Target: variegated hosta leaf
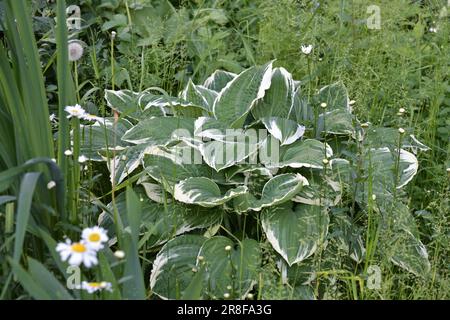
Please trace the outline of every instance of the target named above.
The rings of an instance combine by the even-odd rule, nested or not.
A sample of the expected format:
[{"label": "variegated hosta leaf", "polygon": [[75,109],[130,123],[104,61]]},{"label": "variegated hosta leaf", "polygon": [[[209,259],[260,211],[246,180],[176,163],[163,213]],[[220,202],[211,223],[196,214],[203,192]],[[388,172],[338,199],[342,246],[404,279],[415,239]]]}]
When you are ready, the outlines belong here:
[{"label": "variegated hosta leaf", "polygon": [[211,141],[200,145],[199,148],[205,162],[211,167],[218,171],[225,169],[239,163],[241,163],[248,158],[248,162],[252,163],[253,159],[251,156],[256,154],[260,145],[264,143],[264,141],[258,141],[258,137],[247,132],[242,132],[242,135],[234,135],[225,137],[225,141]]},{"label": "variegated hosta leaf", "polygon": [[390,240],[385,243],[386,247],[385,251],[392,262],[402,268],[418,276],[425,277],[429,274],[431,268],[426,248],[421,241],[410,232],[406,230],[397,230],[390,239]]},{"label": "variegated hosta leaf", "polygon": [[[142,208],[142,215],[140,225],[141,234],[140,245],[146,244],[149,248],[159,246],[175,236],[197,229],[205,229],[222,222],[223,211],[219,208],[211,210],[198,206],[186,206],[177,202],[173,202],[165,204],[155,203],[148,198],[143,190],[140,188],[134,188],[141,200]],[[99,225],[108,230],[108,234],[112,240],[110,244],[115,243],[115,232],[116,228],[114,224],[113,211],[113,206],[111,202],[108,206],[108,212],[104,211],[99,217]],[[120,218],[124,226],[128,226],[127,210],[125,198],[125,192],[116,197],[115,205]]]},{"label": "variegated hosta leaf", "polygon": [[143,187],[148,198],[155,202],[160,203],[170,203],[173,199],[169,198],[167,194],[161,185],[157,183],[151,182],[153,181],[149,176],[145,175],[140,178],[137,182],[137,184],[142,186]]},{"label": "variegated hosta leaf", "polygon": [[238,196],[247,192],[247,186],[240,186],[234,189],[230,189],[223,195],[218,185],[212,180],[205,177],[193,177],[181,181],[175,185],[174,194],[175,199],[181,202],[189,204],[196,204],[205,207],[212,207],[224,204],[226,202]]},{"label": "variegated hosta leaf", "polygon": [[298,168],[304,167],[322,169],[323,167],[323,160],[325,157],[332,157],[333,152],[329,145],[313,139],[301,140],[287,146],[278,146],[274,139],[268,138],[265,143],[262,144],[259,154],[260,161],[268,168],[281,168],[285,167]]},{"label": "variegated hosta leaf", "polygon": [[198,105],[192,102],[186,101],[182,98],[174,97],[163,95],[156,95],[146,92],[142,94],[139,100],[141,108],[143,109],[140,119],[144,119],[156,112],[154,111],[159,109],[164,115],[171,114],[176,115],[182,117],[190,117],[194,118],[208,113],[208,110],[202,105]]},{"label": "variegated hosta leaf", "polygon": [[359,263],[363,260],[366,251],[364,241],[362,237],[362,232],[361,228],[354,223],[349,217],[346,212],[341,213],[335,212],[337,213],[333,213],[333,231],[331,235],[332,239],[336,241],[338,247],[349,255],[351,259]]},{"label": "variegated hosta leaf", "polygon": [[291,74],[285,68],[274,68],[271,75],[271,82],[270,87],[262,99],[257,102],[252,110],[252,114],[255,119],[260,119],[270,117],[288,118],[290,112],[293,104],[295,88],[294,82]]},{"label": "variegated hosta leaf", "polygon": [[[262,258],[259,243],[252,239],[246,239],[236,245],[233,241],[226,237],[221,236],[217,236],[205,241],[198,255],[204,258],[197,261],[197,268],[205,267],[206,271],[205,283],[204,287],[210,297],[222,298],[225,293],[229,293],[231,298],[238,299],[244,298],[247,294],[257,282]],[[225,250],[226,246],[230,246],[230,251]]]},{"label": "variegated hosta leaf", "polygon": [[195,274],[192,270],[196,264],[198,253],[203,244],[207,240],[205,237],[197,235],[182,235],[171,240],[164,245],[157,255],[154,261],[150,277],[150,287],[153,293],[164,299],[180,299],[184,292],[191,282]]},{"label": "variegated hosta leaf", "polygon": [[[374,128],[370,127],[366,130],[366,134],[363,141],[364,144],[373,148],[386,147],[394,148],[398,148],[399,143],[400,139],[400,134],[397,128],[380,127]],[[431,149],[419,141],[415,136],[411,134],[412,135],[404,135],[401,140],[401,147],[407,149],[411,149],[415,154],[418,150],[423,151],[427,151]]]},{"label": "variegated hosta leaf", "polygon": [[117,184],[121,183],[124,179],[138,168],[141,163],[146,151],[151,147],[144,145],[135,145],[127,147],[127,148],[116,153],[116,156],[114,156],[109,159],[108,168],[110,171],[110,179],[112,183],[113,181]]},{"label": "variegated hosta leaf", "polygon": [[261,119],[262,123],[264,124],[266,128],[272,136],[281,142],[281,146],[291,144],[297,140],[302,137],[305,131],[305,127],[292,120],[285,119],[276,117],[266,117]]},{"label": "variegated hosta leaf", "polygon": [[292,203],[289,202],[280,206],[264,209],[261,214],[261,223],[268,240],[276,251],[277,251],[291,267],[294,263],[300,262],[312,255],[316,250],[318,245],[324,240],[328,232],[329,218],[328,214],[325,208],[318,206],[311,206],[303,204],[299,204],[292,208]]},{"label": "variegated hosta leaf", "polygon": [[213,118],[207,117],[199,117],[195,122],[195,126],[194,133],[195,137],[202,138],[206,138],[216,140],[225,141],[227,134],[227,128],[230,135],[235,129],[229,130],[223,122]]},{"label": "variegated hosta leaf", "polygon": [[342,109],[336,109],[320,114],[318,119],[317,130],[318,133],[324,132],[328,134],[345,135],[355,135],[355,130],[353,122],[353,115],[346,110]]},{"label": "variegated hosta leaf", "polygon": [[219,92],[232,80],[237,76],[236,74],[222,70],[216,70],[211,76],[206,79],[204,83],[204,87],[214,91]]},{"label": "variegated hosta leaf", "polygon": [[194,104],[194,105],[201,106],[204,110],[210,112],[212,115],[212,110],[214,101],[218,94],[217,92],[209,89],[203,86],[198,86],[193,83],[191,79],[190,79],[185,89],[181,93],[181,98]]},{"label": "variegated hosta leaf", "polygon": [[165,187],[167,191],[173,193],[175,184],[182,180],[192,177],[203,177],[210,178],[219,183],[224,183],[225,181],[223,174],[217,172],[205,164],[201,163],[201,155],[199,160],[199,162],[184,163],[186,162],[179,161],[175,158],[171,158],[161,155],[148,155],[144,156],[143,165],[147,174]]},{"label": "variegated hosta leaf", "polygon": [[338,182],[334,181],[327,177],[324,179],[313,174],[312,178],[308,179],[310,185],[307,185],[298,192],[292,201],[306,204],[310,205],[323,206],[336,206],[340,202],[341,198],[341,187]]},{"label": "variegated hosta leaf", "polygon": [[310,104],[308,104],[308,99],[302,95],[301,87],[299,87],[295,90],[292,107],[288,114],[287,118],[295,121],[299,123],[306,123],[314,121],[314,111]]},{"label": "variegated hosta leaf", "polygon": [[119,119],[114,125],[114,119],[110,118],[105,118],[104,120],[96,122],[91,125],[81,125],[81,134],[80,153],[92,161],[102,161],[104,160],[99,152],[109,149],[119,150],[128,146],[129,143],[122,141],[121,138],[126,131],[132,127],[132,125],[127,119]]},{"label": "variegated hosta leaf", "polygon": [[244,71],[232,80],[221,90],[214,103],[213,110],[216,119],[223,122],[228,128],[241,128],[243,125],[248,114],[257,100],[263,97],[266,90],[270,87],[272,68],[272,61],[264,65],[252,67]]},{"label": "variegated hosta leaf", "polygon": [[351,108],[349,102],[348,94],[347,90],[342,81],[337,82],[326,86],[320,89],[318,94],[315,97],[315,99],[318,104],[323,103],[327,103],[327,110],[333,110],[338,109],[346,111],[351,113]]},{"label": "variegated hosta leaf", "polygon": [[241,212],[245,212],[249,210],[259,211],[263,208],[277,205],[286,202],[295,196],[304,186],[308,186],[308,180],[299,174],[286,173],[288,174],[281,174],[269,180],[263,187],[261,198],[257,199],[252,195],[248,193],[235,198],[233,203],[236,211]]},{"label": "variegated hosta leaf", "polygon": [[140,107],[138,101],[140,94],[129,90],[105,90],[105,98],[109,107],[119,112],[122,116],[126,116],[131,117],[135,119],[139,118],[142,112]]},{"label": "variegated hosta leaf", "polygon": [[155,117],[143,120],[142,120],[136,125],[130,129],[123,135],[122,140],[131,143],[136,144],[159,145],[165,146],[174,141],[179,140],[182,136],[193,137],[195,119],[191,118],[165,117]]},{"label": "variegated hosta leaf", "polygon": [[[369,167],[371,167],[373,178],[372,182],[374,193],[377,195],[382,195],[385,190],[393,192],[394,185],[398,190],[411,181],[417,172],[418,168],[418,162],[416,157],[411,153],[402,149],[401,148],[399,153],[398,150],[392,151],[386,147],[384,148],[374,149],[370,149],[365,158],[365,168],[366,172],[369,172]],[[400,158],[398,162],[398,169],[397,164],[398,154]],[[397,167],[398,175],[394,174]]]}]

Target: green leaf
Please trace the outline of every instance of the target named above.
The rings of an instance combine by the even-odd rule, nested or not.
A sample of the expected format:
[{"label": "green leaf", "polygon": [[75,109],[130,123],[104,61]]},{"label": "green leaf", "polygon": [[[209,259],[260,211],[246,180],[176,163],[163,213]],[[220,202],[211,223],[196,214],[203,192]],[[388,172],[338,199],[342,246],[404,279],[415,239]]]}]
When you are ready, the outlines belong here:
[{"label": "green leaf", "polygon": [[263,98],[258,101],[252,111],[252,115],[256,120],[264,118],[277,117],[284,118],[288,118],[294,102],[294,96],[295,88],[294,81],[291,74],[284,68],[274,68],[271,75],[271,82],[270,87],[266,92]]},{"label": "green leaf", "polygon": [[189,204],[195,204],[206,207],[212,207],[220,205],[234,198],[247,192],[247,187],[243,186],[240,186],[236,188],[227,190],[225,194],[222,193],[218,185],[212,180],[205,177],[193,177],[181,181],[175,185],[174,197],[178,201]]},{"label": "green leaf", "polygon": [[14,249],[13,258],[15,262],[19,262],[23,249],[23,245],[26,231],[31,213],[31,208],[33,196],[38,180],[41,174],[42,173],[33,172],[29,173],[26,173],[22,179],[18,198],[16,223]]},{"label": "green leaf", "polygon": [[[231,298],[240,299],[246,296],[257,281],[261,262],[261,250],[258,242],[252,239],[246,239],[236,245],[233,241],[226,237],[221,236],[217,236],[207,240],[200,249],[198,256],[204,259],[196,261],[198,266],[205,266],[207,274],[206,276],[205,291],[207,291],[210,297],[223,298],[225,293],[229,293]],[[227,251],[225,248],[230,245],[231,250]]]},{"label": "green leaf", "polygon": [[342,109],[336,109],[321,114],[319,115],[317,127],[317,132],[324,132],[328,134],[343,135],[355,135],[355,127],[353,123],[353,115],[346,110]]},{"label": "green leaf", "polygon": [[122,136],[122,140],[128,142],[136,144],[160,145],[165,146],[183,136],[192,137],[194,132],[194,123],[195,119],[188,118],[166,117],[155,117],[140,121],[139,123],[130,129]]},{"label": "green leaf", "polygon": [[351,114],[351,108],[349,102],[348,93],[346,88],[342,81],[337,82],[326,86],[320,89],[318,94],[314,97],[317,104],[326,103],[328,110],[335,110],[337,109],[346,111]]},{"label": "green leaf", "polygon": [[150,288],[155,294],[164,299],[178,299],[183,296],[190,285],[196,279],[197,275],[193,272],[193,268],[196,268],[197,256],[200,249],[206,239],[205,237],[196,235],[182,235],[171,240],[164,245],[157,255],[153,263],[150,279]]},{"label": "green leaf", "polygon": [[275,117],[265,117],[260,119],[272,136],[281,142],[281,146],[291,144],[297,140],[302,137],[305,131],[305,127],[301,125],[294,121],[286,119]]},{"label": "green leaf", "polygon": [[204,83],[204,87],[214,91],[219,92],[232,80],[237,76],[236,74],[222,70],[216,70],[211,76],[206,79]]},{"label": "green leaf", "polygon": [[426,248],[421,241],[410,232],[406,230],[402,231],[396,231],[391,239],[385,243],[386,247],[385,251],[392,262],[402,268],[418,276],[425,277],[430,274],[431,266],[428,258],[428,254]]},{"label": "green leaf", "polygon": [[118,112],[122,114],[122,116],[128,116],[137,119],[141,116],[142,111],[139,105],[138,101],[140,94],[129,90],[105,90],[105,98],[109,107]]},{"label": "green leaf", "polygon": [[[398,147],[400,139],[400,134],[397,128],[379,127],[374,128],[370,127],[365,130],[366,134],[363,141],[364,145],[369,146],[372,148],[388,147],[392,149]],[[411,149],[414,153],[418,150],[423,151],[427,151],[431,149],[419,141],[415,136],[411,134],[412,135],[404,135],[401,140],[401,147],[407,149]]]},{"label": "green leaf", "polygon": [[284,167],[299,168],[303,167],[321,169],[323,168],[323,160],[325,157],[332,157],[333,152],[329,145],[314,139],[301,140],[287,146],[282,146],[278,148],[277,142],[272,139],[268,138],[265,143],[261,146],[259,155],[261,163],[262,163],[269,168],[282,168]]},{"label": "green leaf", "polygon": [[261,198],[257,199],[252,195],[247,193],[234,199],[234,208],[239,212],[245,212],[249,210],[259,211],[263,208],[277,205],[285,202],[293,198],[303,187],[308,185],[308,180],[299,174],[286,173],[288,174],[281,174],[269,180],[263,187]]},{"label": "green leaf", "polygon": [[325,238],[328,232],[329,217],[326,209],[318,206],[311,206],[302,204],[296,205],[292,210],[292,203],[288,203],[280,206],[264,209],[261,214],[261,218],[262,226],[268,240],[276,251],[280,254],[290,267],[295,263],[300,262],[312,255],[316,251],[317,247]]},{"label": "green leaf", "polygon": [[244,71],[226,85],[226,87],[220,92],[215,101],[213,108],[214,114],[217,120],[221,121],[230,128],[241,128],[245,121],[247,115],[254,105],[256,101],[264,96],[266,90],[270,87],[270,83],[272,70],[272,61],[264,65],[252,67]]},{"label": "green leaf", "polygon": [[52,300],[51,292],[49,292],[37,282],[35,278],[30,275],[19,263],[9,258],[8,260],[11,266],[12,270],[20,283],[23,287],[34,299],[41,300]]},{"label": "green leaf", "polygon": [[[139,247],[145,243],[149,247],[155,247],[164,243],[173,237],[190,231],[196,229],[203,229],[220,223],[222,219],[223,211],[217,208],[211,210],[198,206],[186,206],[177,202],[173,202],[165,204],[156,203],[147,198],[144,191],[140,188],[135,188],[142,206],[142,215],[139,226],[139,232],[142,236],[139,243]],[[112,209],[112,203],[107,205],[108,211],[102,212],[99,218],[99,225],[108,230],[108,233],[112,238],[115,234],[115,227],[113,222]],[[125,193],[121,193],[116,199],[116,207],[120,216],[121,220],[125,226],[129,225],[126,203]]]},{"label": "green leaf", "polygon": [[329,177],[325,177],[325,180],[323,177],[316,174],[312,174],[308,180],[309,184],[304,186],[296,195],[292,200],[292,201],[306,204],[311,205],[324,206],[336,206],[340,202],[341,198],[341,186],[338,182],[334,181]]},{"label": "green leaf", "polygon": [[202,86],[197,86],[193,83],[191,79],[189,79],[188,83],[185,89],[181,93],[181,98],[192,103],[193,104],[202,107],[202,109],[208,112],[208,113],[212,113],[213,103],[218,94],[217,92]]}]

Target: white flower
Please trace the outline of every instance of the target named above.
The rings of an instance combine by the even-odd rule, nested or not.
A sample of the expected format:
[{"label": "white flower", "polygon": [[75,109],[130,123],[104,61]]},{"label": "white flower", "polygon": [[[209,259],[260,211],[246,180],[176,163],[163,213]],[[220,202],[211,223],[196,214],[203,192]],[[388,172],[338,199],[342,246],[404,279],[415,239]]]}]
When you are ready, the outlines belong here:
[{"label": "white flower", "polygon": [[86,113],[83,117],[84,120],[91,121],[98,121],[103,120],[99,117],[91,114]]},{"label": "white flower", "polygon": [[111,38],[114,39],[115,39],[117,33],[114,31],[112,31],[111,34]]},{"label": "white flower", "polygon": [[327,107],[327,103],[323,102],[319,105],[323,108],[326,108]]},{"label": "white flower", "polygon": [[56,185],[55,181],[50,181],[49,183],[48,181],[47,188],[48,190],[49,188],[49,190],[55,187]]},{"label": "white flower", "polygon": [[404,134],[405,132],[406,131],[402,128],[399,128],[398,131],[400,134]]},{"label": "white flower", "polygon": [[431,27],[430,29],[429,27],[429,32],[433,33],[437,33],[437,31],[438,31],[436,27]]},{"label": "white flower", "polygon": [[104,243],[108,241],[107,231],[101,227],[95,226],[91,228],[85,228],[82,232],[81,238],[90,248],[97,251],[103,248],[104,247]]},{"label": "white flower", "polygon": [[81,163],[85,163],[88,159],[86,156],[82,155],[81,154],[78,158],[78,162]]},{"label": "white flower", "polygon": [[68,43],[68,47],[69,61],[75,61],[79,60],[82,56],[84,51],[83,46],[81,42],[77,40],[73,40]]},{"label": "white flower", "polygon": [[76,106],[67,106],[66,105],[65,110],[69,115],[68,114],[67,118],[75,117],[81,119],[82,119],[85,117],[86,113],[84,109],[78,104],[74,105]]},{"label": "white flower", "polygon": [[83,263],[85,267],[90,268],[90,267],[98,264],[98,260],[96,255],[96,251],[90,247],[83,241],[73,243],[68,238],[65,243],[58,243],[56,250],[60,255],[62,261],[67,261],[72,266],[78,266]]},{"label": "white flower", "polygon": [[66,156],[70,156],[74,154],[73,153],[70,149],[66,150],[65,149],[64,153]]},{"label": "white flower", "polygon": [[404,113],[406,110],[404,108],[400,108],[398,112],[400,113]]},{"label": "white flower", "polygon": [[301,50],[303,54],[308,55],[310,54],[313,48],[313,46],[311,45],[301,45]]},{"label": "white flower", "polygon": [[52,122],[56,120],[56,116],[53,112],[49,117],[49,121]]},{"label": "white flower", "polygon": [[374,202],[377,198],[375,194],[372,194],[372,199]]},{"label": "white flower", "polygon": [[95,291],[99,291],[106,290],[111,292],[112,291],[112,287],[111,283],[102,281],[103,282],[89,282],[83,281],[81,284],[81,286],[77,286],[77,289],[82,289],[86,291],[91,294],[97,292]]},{"label": "white flower", "polygon": [[119,259],[121,259],[125,258],[125,252],[121,250],[118,250],[114,252],[114,256]]}]

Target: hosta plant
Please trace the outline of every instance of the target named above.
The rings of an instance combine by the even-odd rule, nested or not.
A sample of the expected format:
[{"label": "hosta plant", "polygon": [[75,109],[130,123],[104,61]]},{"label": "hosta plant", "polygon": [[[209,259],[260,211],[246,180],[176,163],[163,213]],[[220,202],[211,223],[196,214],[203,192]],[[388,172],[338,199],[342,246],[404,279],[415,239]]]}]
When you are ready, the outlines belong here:
[{"label": "hosta plant", "polygon": [[[273,60],[264,65],[252,67],[238,74],[217,70],[202,84],[188,83],[176,98],[154,88],[141,92],[106,90],[105,97],[109,106],[119,115],[118,119],[106,119],[83,127],[84,136],[83,153],[93,161],[107,161],[115,194],[131,184],[142,202],[139,249],[155,253],[149,283],[152,292],[163,299],[188,297],[205,298],[244,298],[253,291],[263,298],[274,298],[266,283],[279,281],[294,298],[314,298],[323,294],[317,277],[330,269],[347,270],[363,283],[369,267],[382,260],[387,260],[419,277],[427,277],[430,267],[426,249],[420,240],[418,229],[405,202],[405,187],[418,171],[417,152],[428,148],[403,129],[374,127],[369,123],[360,124],[353,113],[347,90],[342,82],[331,83],[312,95],[307,94],[309,84],[296,81],[286,69],[273,66]],[[128,218],[124,194],[120,194],[100,216],[99,222],[114,239],[117,219],[126,227]],[[344,252],[348,259],[333,265],[333,259],[326,259],[337,251]],[[276,272],[267,271],[271,262],[277,266]]]}]

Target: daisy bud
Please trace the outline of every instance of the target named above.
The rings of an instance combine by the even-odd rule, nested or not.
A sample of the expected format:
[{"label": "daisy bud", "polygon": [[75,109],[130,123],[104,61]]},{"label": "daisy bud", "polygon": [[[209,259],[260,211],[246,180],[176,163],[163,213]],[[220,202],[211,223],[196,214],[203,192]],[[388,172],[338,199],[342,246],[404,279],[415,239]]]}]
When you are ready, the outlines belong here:
[{"label": "daisy bud", "polygon": [[230,250],[231,252],[231,248],[232,249],[230,245],[228,245],[225,247],[225,251],[229,252]]},{"label": "daisy bud", "polygon": [[127,160],[127,156],[126,155],[122,155],[121,160],[126,161]]},{"label": "daisy bud", "polygon": [[198,256],[198,258],[196,258],[200,261],[203,261],[204,259],[204,257],[202,256]]},{"label": "daisy bud", "polygon": [[226,290],[232,290],[232,286],[230,285],[229,284],[226,288],[228,289]]},{"label": "daisy bud", "polygon": [[323,108],[326,108],[327,107],[327,103],[323,102],[319,105]]},{"label": "daisy bud", "polygon": [[247,299],[252,300],[254,297],[255,296],[251,293],[248,293],[247,295]]},{"label": "daisy bud", "polygon": [[402,136],[405,132],[406,131],[402,128],[399,128],[398,131]]},{"label": "daisy bud", "polygon": [[198,269],[194,267],[194,268],[191,269],[193,273],[195,273],[199,270]]},{"label": "daisy bud", "polygon": [[356,103],[356,101],[354,100],[350,100],[349,103],[349,105],[352,105]]},{"label": "daisy bud", "polygon": [[85,163],[88,159],[86,156],[82,155],[78,157],[78,162],[81,163]]},{"label": "daisy bud", "polygon": [[114,252],[114,256],[119,259],[123,259],[125,256],[125,252],[121,250],[118,250]]},{"label": "daisy bud", "polygon": [[226,299],[230,298],[230,294],[229,293],[225,293],[224,296],[225,300]]},{"label": "daisy bud", "polygon": [[362,123],[361,126],[363,128],[368,128],[369,127],[369,123]]},{"label": "daisy bud", "polygon": [[111,38],[114,40],[116,36],[116,32],[114,31],[112,31],[111,34]]},{"label": "daisy bud", "polygon": [[47,188],[49,190],[55,187],[56,186],[56,182],[54,181],[50,181],[49,183],[48,181]]},{"label": "daisy bud", "polygon": [[51,159],[52,162],[56,163],[56,159],[54,158]]},{"label": "daisy bud", "polygon": [[329,163],[329,160],[325,158],[325,159],[322,160],[323,164],[326,165]]},{"label": "daisy bud", "polygon": [[70,150],[65,150],[64,154],[67,156],[69,156],[73,155],[73,152]]},{"label": "daisy bud", "polygon": [[375,194],[372,194],[372,200],[375,201],[377,197],[376,196]]},{"label": "daisy bud", "polygon": [[398,112],[401,113],[405,113],[406,110],[404,108],[400,108]]}]

